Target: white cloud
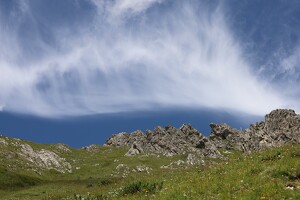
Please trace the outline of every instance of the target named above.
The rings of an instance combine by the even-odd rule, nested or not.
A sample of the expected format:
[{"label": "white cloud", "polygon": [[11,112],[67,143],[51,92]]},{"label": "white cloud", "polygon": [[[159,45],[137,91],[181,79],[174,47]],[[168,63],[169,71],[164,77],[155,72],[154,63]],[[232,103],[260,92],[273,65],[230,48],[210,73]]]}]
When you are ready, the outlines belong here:
[{"label": "white cloud", "polygon": [[281,60],[281,66],[284,71],[291,75],[291,74],[295,74],[296,71],[300,69],[300,45],[298,45],[298,46],[294,51],[292,54],[285,58]]},{"label": "white cloud", "polygon": [[125,18],[133,16],[138,14],[146,10],[150,7],[154,5],[154,4],[161,3],[166,0],[113,0],[109,1],[103,0],[90,0],[93,4],[97,6],[98,10],[102,15],[103,11],[104,13],[108,13],[108,18],[111,23],[119,23]]},{"label": "white cloud", "polygon": [[[198,108],[205,107],[246,112],[250,114],[264,114],[275,108],[291,105],[296,105],[273,90],[267,83],[257,79],[250,71],[250,67],[243,58],[239,42],[234,39],[224,20],[221,8],[211,12],[204,6],[194,6],[190,1],[180,2],[178,6],[162,11],[159,16],[153,15],[144,21],[137,21],[129,27],[117,19],[119,25],[105,24],[100,16],[95,17],[94,26],[95,30],[83,25],[80,33],[68,37],[61,32],[59,38],[64,38],[64,51],[57,52],[49,47],[49,55],[37,60],[30,62],[25,66],[15,61],[17,57],[10,58],[5,55],[13,55],[14,49],[8,48],[12,42],[0,47],[0,53],[5,52],[0,61],[0,102],[4,102],[6,110],[55,117],[63,115],[81,115],[86,114],[155,109],[163,107],[187,107]],[[114,16],[121,16],[127,13],[135,15],[143,15],[143,10],[158,6],[160,1],[152,0],[117,0],[107,6],[105,1],[99,1],[93,0],[100,12],[109,12]],[[15,36],[11,34],[10,40],[14,41]],[[20,51],[16,43],[16,52]],[[0,38],[1,44],[5,40]]]},{"label": "white cloud", "polygon": [[160,0],[116,0],[112,7],[110,11],[113,16],[118,16],[123,15],[128,12],[133,14],[137,14],[145,10],[155,3],[160,2]]}]

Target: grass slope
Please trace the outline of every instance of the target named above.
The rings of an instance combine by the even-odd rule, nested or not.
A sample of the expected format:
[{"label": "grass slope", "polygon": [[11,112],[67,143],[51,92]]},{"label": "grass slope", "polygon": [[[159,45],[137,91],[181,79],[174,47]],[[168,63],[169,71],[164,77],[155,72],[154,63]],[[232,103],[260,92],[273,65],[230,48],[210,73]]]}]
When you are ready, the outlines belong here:
[{"label": "grass slope", "polygon": [[[99,153],[91,153],[81,149],[58,154],[70,162],[74,171],[70,174],[62,174],[52,170],[44,170],[41,176],[24,168],[22,159],[5,159],[1,156],[0,171],[0,199],[99,199],[300,199],[300,145],[270,149],[249,155],[245,155],[234,151],[223,152],[228,159],[223,161],[215,160],[215,165],[173,169],[163,169],[159,167],[184,158],[184,156],[166,157],[146,156],[124,157],[126,150],[109,147],[100,147]],[[144,172],[132,172],[138,165],[144,165],[151,168],[150,173]],[[37,149],[41,148],[55,150],[54,145],[41,145],[29,143]],[[116,170],[119,164],[125,164],[130,169]],[[4,146],[0,151],[5,152]]]}]

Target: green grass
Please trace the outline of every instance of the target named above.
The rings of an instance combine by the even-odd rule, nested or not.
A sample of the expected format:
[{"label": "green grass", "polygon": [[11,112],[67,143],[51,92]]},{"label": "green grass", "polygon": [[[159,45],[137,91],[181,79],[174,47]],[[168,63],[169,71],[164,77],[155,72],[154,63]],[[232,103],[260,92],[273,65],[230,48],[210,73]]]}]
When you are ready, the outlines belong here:
[{"label": "green grass", "polygon": [[15,188],[24,188],[24,187],[37,185],[42,183],[42,180],[36,177],[30,176],[23,174],[13,173],[4,168],[0,168],[0,190],[11,190]]},{"label": "green grass", "polygon": [[[163,169],[159,167],[181,159],[185,160],[185,156],[167,157],[145,156],[123,157],[127,150],[109,147],[100,147],[99,153],[91,153],[84,150],[74,150],[70,153],[57,153],[69,161],[73,167],[73,172],[69,174],[63,174],[53,171],[43,171],[41,176],[23,168],[24,160],[13,159],[9,160],[0,157],[1,161],[0,168],[0,199],[115,199],[184,199],[300,199],[300,146],[296,145],[270,149],[249,155],[245,155],[234,150],[223,154],[229,159],[221,161],[214,159],[214,164],[206,166],[195,166],[187,168],[171,169]],[[143,172],[131,172],[137,165],[145,165],[151,168],[150,174]],[[121,163],[128,166],[130,173],[123,177],[123,172],[117,172],[116,167]],[[55,145],[41,145],[31,144],[37,149],[43,148],[55,151]],[[6,167],[14,164],[14,168]],[[295,190],[287,189],[287,185]],[[2,147],[2,152],[8,150]]]}]

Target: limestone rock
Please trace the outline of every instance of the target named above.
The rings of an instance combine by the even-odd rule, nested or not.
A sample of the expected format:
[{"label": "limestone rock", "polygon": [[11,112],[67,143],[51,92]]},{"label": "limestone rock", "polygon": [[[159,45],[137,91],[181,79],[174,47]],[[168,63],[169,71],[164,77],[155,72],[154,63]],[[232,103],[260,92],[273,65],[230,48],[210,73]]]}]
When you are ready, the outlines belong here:
[{"label": "limestone rock", "polygon": [[130,147],[129,151],[124,155],[128,156],[132,156],[147,152],[162,154],[166,156],[172,156],[180,154],[186,154],[190,152],[203,156],[218,158],[222,157],[221,155],[213,143],[210,141],[201,133],[188,124],[184,124],[178,129],[174,127],[170,126],[162,127],[159,126],[155,128],[153,132],[148,129],[145,135],[142,131],[136,131],[130,134],[124,133],[117,134],[108,139],[106,145],[112,146],[123,147]]},{"label": "limestone rock", "polygon": [[194,154],[188,154],[187,158],[185,162],[187,165],[197,165],[204,164],[204,161],[200,159]]},{"label": "limestone rock", "polygon": [[208,139],[218,148],[227,150],[232,149],[240,150],[249,153],[271,147],[277,147],[286,144],[300,144],[300,115],[297,115],[294,110],[282,109],[278,109],[273,111],[265,116],[265,121],[256,123],[251,125],[248,129],[241,131],[232,128],[225,124],[211,124],[212,132]]},{"label": "limestone rock", "polygon": [[218,149],[231,150],[235,149],[236,150],[243,150],[244,148],[243,146],[247,137],[243,132],[233,128],[226,124],[212,124],[214,123],[210,124],[211,129],[211,133],[209,137],[208,138]]},{"label": "limestone rock", "polygon": [[184,162],[186,161],[180,160],[172,162],[168,165],[164,165],[159,168],[166,169],[174,169],[183,167],[187,167],[186,163]]},{"label": "limestone rock", "polygon": [[71,152],[71,149],[68,145],[59,143],[60,144],[56,144],[55,147],[61,152]]},{"label": "limestone rock", "polygon": [[7,146],[8,144],[8,143],[4,138],[0,138],[0,146],[3,145],[3,146]]},{"label": "limestone rock", "polygon": [[98,153],[100,149],[99,148],[97,145],[93,144],[85,147],[80,148],[83,149],[89,152],[94,153]]},{"label": "limestone rock", "polygon": [[105,145],[111,146],[122,147],[128,146],[128,144],[129,134],[124,132],[118,134],[114,134],[106,141]]},{"label": "limestone rock", "polygon": [[21,153],[18,154],[23,157],[27,160],[45,169],[53,169],[57,171],[62,173],[66,173],[66,172],[70,173],[72,172],[72,168],[71,164],[66,161],[65,158],[62,158],[55,153],[51,151],[43,149],[35,151],[30,145],[26,144],[22,144],[20,145],[21,149]]},{"label": "limestone rock", "polygon": [[300,115],[297,115],[294,110],[282,109],[278,109],[273,111],[269,114],[265,116],[265,121],[251,125],[250,128],[244,131],[245,135],[249,135],[249,139],[246,147],[251,151],[261,150],[270,147],[277,147],[286,144],[300,144]]},{"label": "limestone rock", "polygon": [[127,153],[126,152],[125,156],[133,156],[137,155],[141,153],[143,153],[143,149],[140,144],[135,142],[131,147]]},{"label": "limestone rock", "polygon": [[129,167],[125,164],[119,164],[116,168],[117,171],[124,171],[128,172],[129,171]]},{"label": "limestone rock", "polygon": [[143,172],[147,172],[145,173],[150,174],[150,171],[153,169],[149,167],[144,165],[141,165],[137,166],[131,171],[140,173]]}]

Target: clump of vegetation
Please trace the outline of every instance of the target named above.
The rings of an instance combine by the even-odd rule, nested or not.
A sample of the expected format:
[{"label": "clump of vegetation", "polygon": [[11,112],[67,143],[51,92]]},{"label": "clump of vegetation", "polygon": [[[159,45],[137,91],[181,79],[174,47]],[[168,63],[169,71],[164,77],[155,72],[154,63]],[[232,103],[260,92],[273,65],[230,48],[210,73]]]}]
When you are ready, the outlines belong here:
[{"label": "clump of vegetation", "polygon": [[157,182],[151,183],[139,181],[138,182],[134,182],[129,184],[125,186],[121,189],[120,195],[126,196],[127,195],[132,195],[138,193],[144,193],[153,194],[159,191],[163,188],[163,182]]},{"label": "clump of vegetation", "polygon": [[261,161],[273,161],[281,159],[281,152],[277,151],[277,152],[269,154],[270,155],[266,155],[261,158]]},{"label": "clump of vegetation", "polygon": [[292,180],[294,176],[292,174],[289,170],[285,169],[277,169],[279,170],[275,170],[272,174],[272,177],[277,178],[285,178],[291,180]]},{"label": "clump of vegetation", "polygon": [[89,177],[87,181],[87,187],[102,186],[104,186],[112,184],[117,182],[118,180],[117,178],[111,177],[107,178],[109,177],[97,178]]},{"label": "clump of vegetation", "polygon": [[98,185],[103,186],[104,185],[108,185],[113,183],[117,181],[111,178],[102,178],[98,180]]},{"label": "clump of vegetation", "polygon": [[293,158],[300,158],[300,151],[294,151],[290,153],[290,156]]}]

